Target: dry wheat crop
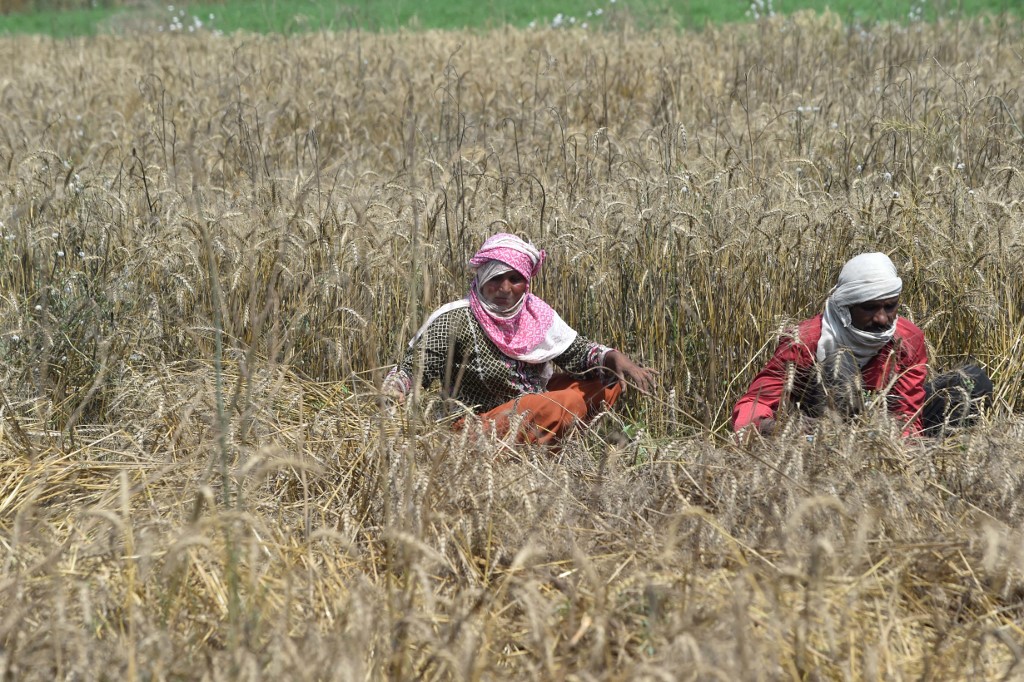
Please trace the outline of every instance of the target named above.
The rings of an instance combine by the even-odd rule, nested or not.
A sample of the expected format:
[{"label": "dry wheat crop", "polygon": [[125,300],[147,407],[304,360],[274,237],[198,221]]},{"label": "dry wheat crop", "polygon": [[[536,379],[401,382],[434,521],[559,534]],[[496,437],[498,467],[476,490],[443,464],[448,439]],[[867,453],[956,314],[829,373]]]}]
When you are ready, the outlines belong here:
[{"label": "dry wheat crop", "polygon": [[[864,28],[844,26],[833,16],[798,15],[691,33],[532,31],[275,36],[151,35],[66,41],[24,37],[0,40],[0,334],[0,677],[12,679],[1012,679],[1024,674],[1021,422],[1024,190],[1024,106],[1019,93],[1024,25],[986,20]],[[486,235],[501,228],[530,237],[550,254],[538,290],[576,329],[636,354],[662,373],[658,395],[631,399],[554,455],[431,423],[429,404],[393,416],[377,406],[375,386],[427,312],[464,290],[467,258]],[[822,423],[813,443],[796,434],[739,448],[725,437],[730,407],[787,321],[816,311],[844,259],[865,248],[890,252],[906,282],[903,312],[926,330],[937,366],[974,354],[998,381],[996,409],[978,428],[942,442],[901,442],[883,413],[854,424]]]}]

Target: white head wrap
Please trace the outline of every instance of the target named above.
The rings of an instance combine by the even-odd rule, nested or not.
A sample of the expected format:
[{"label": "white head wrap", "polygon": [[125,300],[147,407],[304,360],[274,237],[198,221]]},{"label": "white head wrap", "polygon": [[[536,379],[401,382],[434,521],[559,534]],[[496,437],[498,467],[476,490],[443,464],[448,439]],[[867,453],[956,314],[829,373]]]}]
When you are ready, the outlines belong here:
[{"label": "white head wrap", "polygon": [[882,253],[865,253],[850,259],[843,267],[836,285],[827,299],[822,320],[822,331],[815,357],[820,362],[840,348],[851,350],[862,367],[884,346],[891,341],[895,333],[896,324],[881,332],[872,332],[860,330],[853,326],[849,307],[856,304],[892,298],[901,295],[902,281],[889,257]]}]

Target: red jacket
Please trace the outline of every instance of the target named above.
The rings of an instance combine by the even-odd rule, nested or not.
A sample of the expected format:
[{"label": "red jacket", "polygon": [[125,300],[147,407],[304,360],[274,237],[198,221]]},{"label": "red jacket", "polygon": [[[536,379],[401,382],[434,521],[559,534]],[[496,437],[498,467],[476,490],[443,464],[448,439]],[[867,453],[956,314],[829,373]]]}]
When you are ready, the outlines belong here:
[{"label": "red jacket", "polygon": [[[923,331],[904,318],[897,318],[895,336],[861,369],[864,387],[872,391],[880,391],[894,381],[888,393],[890,411],[905,421],[905,434],[919,433],[921,428],[920,413],[925,397],[924,385],[927,374],[927,354]],[[822,316],[818,315],[801,323],[796,334],[783,337],[770,361],[757,375],[746,393],[736,404],[733,411],[733,429],[737,431],[750,424],[757,424],[764,418],[774,417],[782,399],[787,372],[787,366],[791,364],[796,367],[796,387],[800,386],[814,362],[822,325]]]}]

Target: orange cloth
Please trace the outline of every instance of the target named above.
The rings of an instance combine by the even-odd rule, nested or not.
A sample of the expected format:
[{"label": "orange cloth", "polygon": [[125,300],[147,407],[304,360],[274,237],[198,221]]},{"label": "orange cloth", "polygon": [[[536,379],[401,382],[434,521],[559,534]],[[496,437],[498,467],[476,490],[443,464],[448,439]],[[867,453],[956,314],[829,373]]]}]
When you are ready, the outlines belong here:
[{"label": "orange cloth", "polygon": [[[620,381],[608,386],[600,379],[580,380],[566,374],[557,374],[549,381],[546,392],[522,395],[478,416],[485,430],[490,430],[492,423],[499,437],[506,435],[510,427],[510,417],[514,414],[524,415],[517,436],[517,442],[549,444],[559,441],[577,422],[587,422],[597,414],[601,407],[602,402],[611,408],[621,394],[623,387]],[[456,429],[461,428],[463,424],[462,419],[454,425]]]}]

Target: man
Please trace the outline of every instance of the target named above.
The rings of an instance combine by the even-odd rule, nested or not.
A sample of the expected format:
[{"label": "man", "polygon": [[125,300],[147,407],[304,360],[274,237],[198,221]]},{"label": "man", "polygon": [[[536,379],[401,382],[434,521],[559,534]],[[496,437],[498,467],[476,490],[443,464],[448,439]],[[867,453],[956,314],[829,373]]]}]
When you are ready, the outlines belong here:
[{"label": "man", "polygon": [[941,432],[950,421],[967,422],[975,415],[978,404],[987,401],[993,389],[982,368],[973,365],[938,378],[933,386],[927,382],[927,355],[923,331],[897,314],[903,283],[890,259],[883,253],[865,253],[852,258],[843,266],[837,284],[827,299],[823,313],[801,323],[793,334],[783,337],[774,354],[733,409],[733,430],[755,428],[764,435],[775,431],[777,411],[785,401],[795,402],[806,415],[818,418],[828,406],[849,417],[862,410],[864,391],[885,394],[889,412],[901,423],[904,435]]}]

